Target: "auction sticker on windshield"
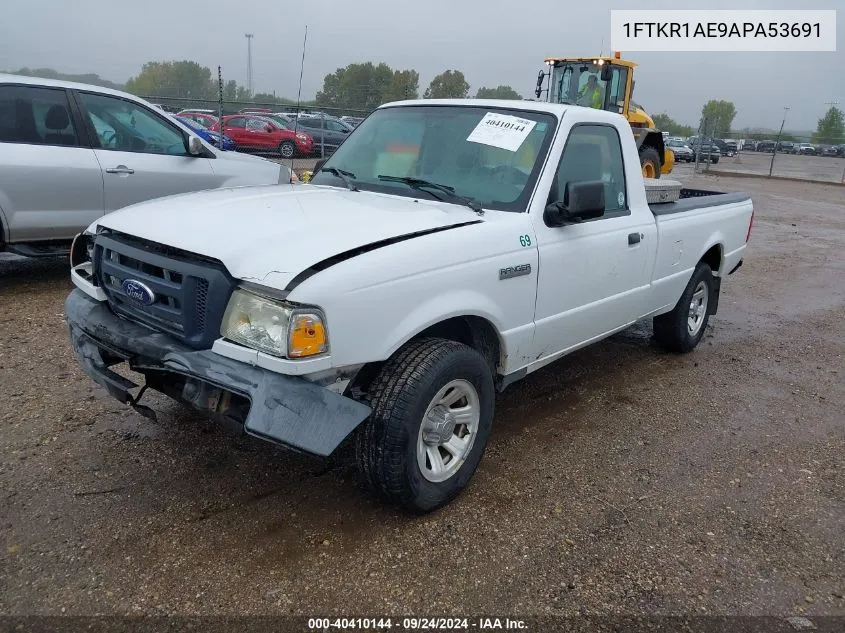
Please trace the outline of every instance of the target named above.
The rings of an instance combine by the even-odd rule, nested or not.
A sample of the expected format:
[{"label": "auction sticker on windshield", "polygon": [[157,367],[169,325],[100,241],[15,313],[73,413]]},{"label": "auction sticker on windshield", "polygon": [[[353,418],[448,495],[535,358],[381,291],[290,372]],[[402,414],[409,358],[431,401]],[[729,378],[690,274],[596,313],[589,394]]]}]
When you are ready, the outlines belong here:
[{"label": "auction sticker on windshield", "polygon": [[491,112],[487,112],[467,138],[468,142],[483,144],[516,152],[537,123],[534,121],[514,116]]}]

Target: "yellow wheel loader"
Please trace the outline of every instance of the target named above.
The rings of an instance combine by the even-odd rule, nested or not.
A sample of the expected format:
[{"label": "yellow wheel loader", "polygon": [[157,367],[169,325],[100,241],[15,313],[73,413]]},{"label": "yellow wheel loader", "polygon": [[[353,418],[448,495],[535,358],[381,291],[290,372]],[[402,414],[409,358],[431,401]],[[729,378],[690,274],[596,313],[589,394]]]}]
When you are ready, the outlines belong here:
[{"label": "yellow wheel loader", "polygon": [[[592,107],[622,114],[630,122],[638,147],[643,176],[649,178],[659,178],[661,174],[670,174],[674,165],[674,155],[671,150],[665,147],[662,133],[656,128],[653,120],[644,109],[631,100],[634,86],[633,73],[636,63],[622,59],[617,51],[613,57],[567,58],[546,58],[547,71],[540,71],[535,92],[538,99],[545,91],[548,101]],[[546,78],[550,79],[548,87],[543,88]]]}]

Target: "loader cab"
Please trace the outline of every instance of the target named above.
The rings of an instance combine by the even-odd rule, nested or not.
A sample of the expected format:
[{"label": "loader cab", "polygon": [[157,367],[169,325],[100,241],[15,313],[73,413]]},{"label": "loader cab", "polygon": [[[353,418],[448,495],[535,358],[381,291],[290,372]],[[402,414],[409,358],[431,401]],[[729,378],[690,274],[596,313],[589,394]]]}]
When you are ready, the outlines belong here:
[{"label": "loader cab", "polygon": [[[549,79],[548,100],[554,103],[561,103],[599,108],[628,117],[633,77],[633,63],[613,58],[600,58],[546,58]],[[538,98],[542,92],[538,81]]]},{"label": "loader cab", "polygon": [[[626,118],[631,126],[638,148],[644,178],[659,178],[661,174],[671,173],[674,163],[674,154],[666,149],[661,132],[655,128],[654,120],[643,108],[632,101],[634,85],[633,73],[636,63],[621,59],[621,54],[617,51],[612,57],[576,58],[549,58],[545,60],[548,70],[539,72],[535,94],[539,98],[545,92],[549,102],[591,107],[617,113]],[[543,87],[547,78],[549,83],[547,88]]]}]

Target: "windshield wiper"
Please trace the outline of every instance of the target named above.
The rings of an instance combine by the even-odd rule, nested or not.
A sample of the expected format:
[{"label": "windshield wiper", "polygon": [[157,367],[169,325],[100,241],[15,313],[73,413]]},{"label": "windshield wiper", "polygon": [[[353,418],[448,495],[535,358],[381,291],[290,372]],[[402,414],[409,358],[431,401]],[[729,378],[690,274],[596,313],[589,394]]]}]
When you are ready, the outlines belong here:
[{"label": "windshield wiper", "polygon": [[[403,177],[384,175],[378,175],[379,180],[391,182],[398,182],[406,184],[411,188],[424,191],[429,190],[433,190],[444,193],[451,199],[459,202],[469,207],[479,215],[483,215],[483,210],[479,202],[472,198],[459,195],[455,193],[454,187],[412,177]],[[443,197],[435,196],[442,201]]]},{"label": "windshield wiper", "polygon": [[341,179],[350,191],[359,191],[359,189],[352,180],[356,178],[354,173],[333,167],[323,167],[318,171],[330,173]]}]

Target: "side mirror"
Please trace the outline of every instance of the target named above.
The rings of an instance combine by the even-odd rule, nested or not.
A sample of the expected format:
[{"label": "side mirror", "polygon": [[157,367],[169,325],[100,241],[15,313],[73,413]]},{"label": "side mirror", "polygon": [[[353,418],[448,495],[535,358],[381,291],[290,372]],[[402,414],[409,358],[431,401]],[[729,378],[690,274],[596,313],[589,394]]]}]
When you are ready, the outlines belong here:
[{"label": "side mirror", "polygon": [[592,181],[570,182],[566,185],[563,199],[549,203],[544,212],[544,222],[551,227],[558,227],[591,219],[603,217],[605,209],[605,188],[603,180]]},{"label": "side mirror", "polygon": [[190,135],[188,141],[188,150],[190,155],[197,156],[203,154],[203,145],[200,138],[194,135]]},{"label": "side mirror", "polygon": [[536,98],[540,98],[542,91],[542,87],[546,73],[541,70],[538,75],[537,84],[535,92]]},{"label": "side mirror", "polygon": [[600,76],[602,81],[606,82],[612,80],[612,74],[613,70],[611,64],[604,64],[602,67]]}]

